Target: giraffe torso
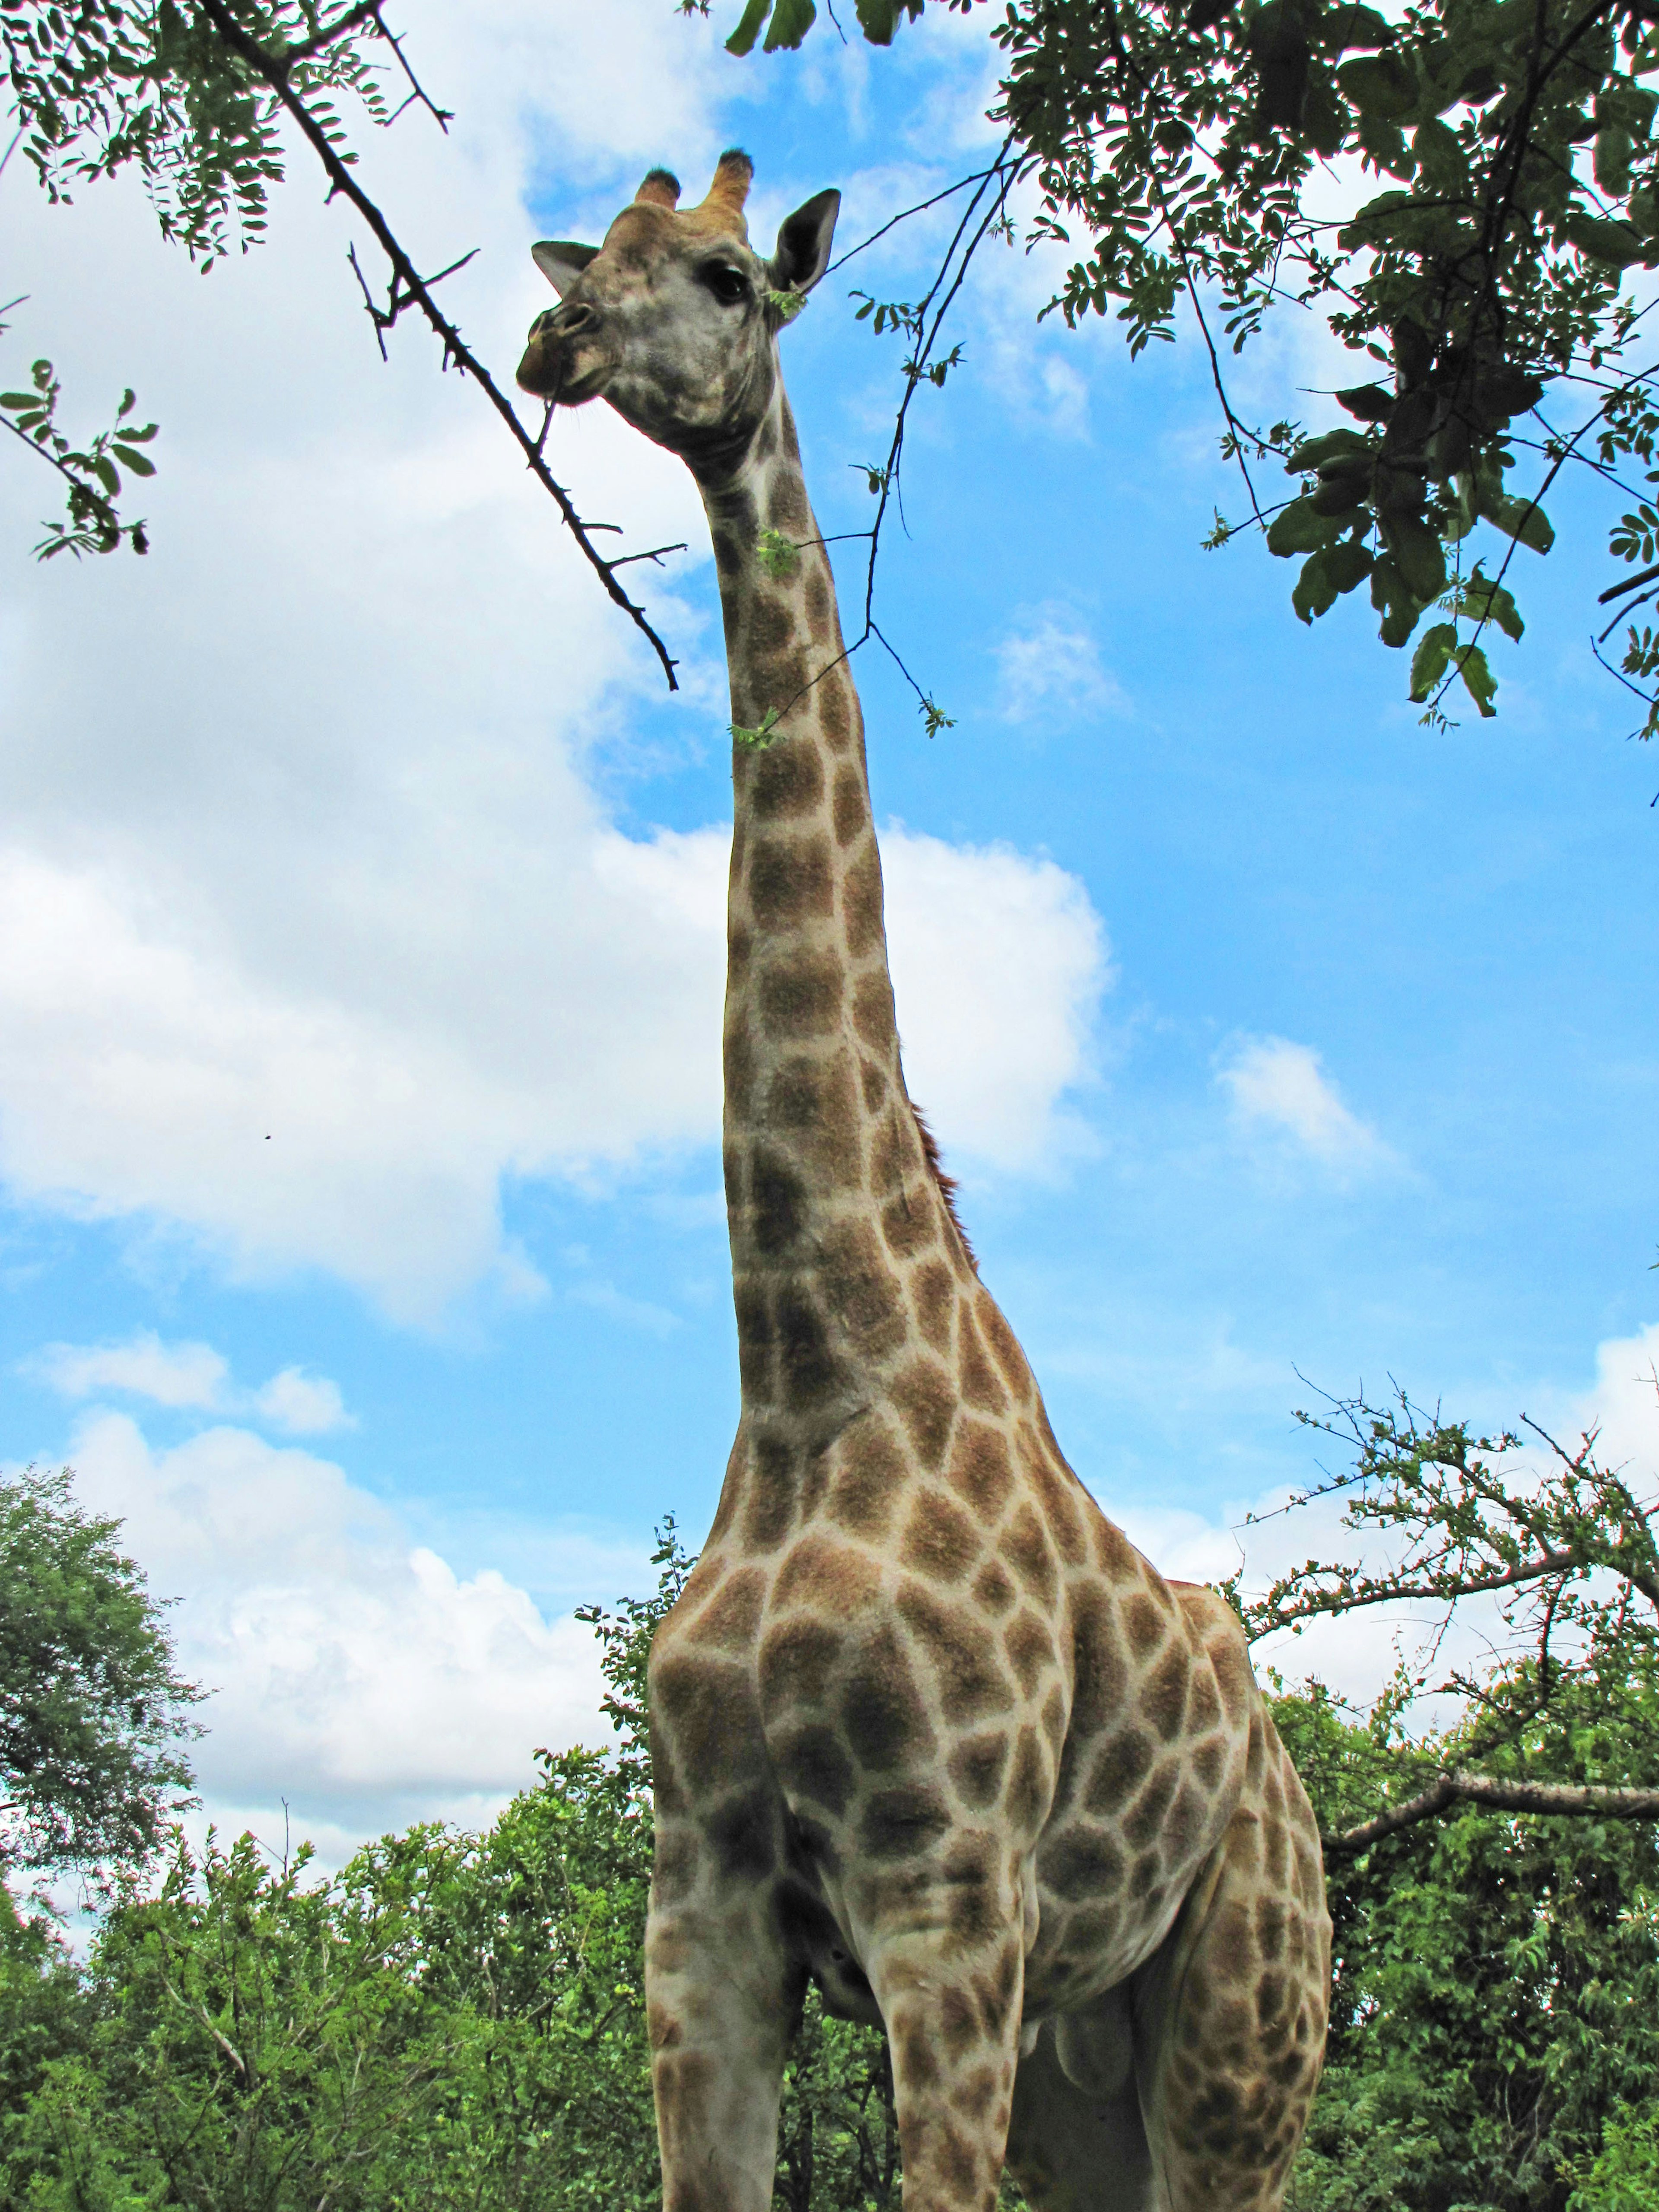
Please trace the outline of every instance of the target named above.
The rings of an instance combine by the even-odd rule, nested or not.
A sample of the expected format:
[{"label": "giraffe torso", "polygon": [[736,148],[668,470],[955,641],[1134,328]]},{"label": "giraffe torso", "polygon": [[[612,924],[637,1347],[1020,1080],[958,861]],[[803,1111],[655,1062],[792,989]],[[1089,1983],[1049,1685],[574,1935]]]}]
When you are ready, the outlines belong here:
[{"label": "giraffe torso", "polygon": [[[1166,1583],[1103,1515],[1059,1453],[1023,1355],[998,1307],[940,1237],[910,1256],[906,1286],[918,1334],[833,1437],[792,1443],[740,1430],[708,1547],[653,1651],[652,1705],[659,1790],[706,1840],[658,1877],[665,1892],[742,1872],[776,1886],[805,1959],[831,1998],[856,2011],[863,1953],[922,1881],[976,1911],[1003,1889],[1020,1893],[1025,2018],[1073,2008],[1124,1981],[1157,1948],[1251,1780],[1284,1759],[1256,1692],[1237,1622],[1212,1593]],[[1298,1808],[1273,1775],[1263,1850],[1286,1856]]]}]

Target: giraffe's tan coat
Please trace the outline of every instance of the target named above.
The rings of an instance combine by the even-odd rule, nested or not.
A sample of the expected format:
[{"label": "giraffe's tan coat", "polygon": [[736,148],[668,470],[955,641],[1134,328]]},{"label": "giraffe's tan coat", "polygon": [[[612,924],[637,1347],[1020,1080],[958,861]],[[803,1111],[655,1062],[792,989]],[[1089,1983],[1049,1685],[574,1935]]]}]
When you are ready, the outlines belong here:
[{"label": "giraffe's tan coat", "polygon": [[[667,2212],[765,2212],[771,2198],[779,2076],[808,1979],[835,2009],[884,2023],[892,2051],[908,2212],[990,2212],[1006,2157],[1041,2212],[1273,2212],[1318,2079],[1328,2000],[1329,1933],[1315,1821],[1252,1676],[1237,1620],[1212,1592],[1166,1582],[1105,1518],[1062,1456],[1017,1338],[979,1276],[903,1085],[860,708],[778,368],[769,290],[814,283],[827,256],[833,195],[792,216],[769,266],[750,250],[742,211],[747,161],[728,155],[702,206],[681,216],[672,180],[656,172],[533,331],[520,380],[574,401],[599,394],[692,466],[711,519],[737,726],[780,715],[771,750],[735,752],[725,1040],[725,1164],[743,1408],[716,1518],[698,1566],[655,1640],[650,1674],[658,1840],[646,1972]],[[799,544],[793,574],[769,576],[757,555],[763,526]]]}]

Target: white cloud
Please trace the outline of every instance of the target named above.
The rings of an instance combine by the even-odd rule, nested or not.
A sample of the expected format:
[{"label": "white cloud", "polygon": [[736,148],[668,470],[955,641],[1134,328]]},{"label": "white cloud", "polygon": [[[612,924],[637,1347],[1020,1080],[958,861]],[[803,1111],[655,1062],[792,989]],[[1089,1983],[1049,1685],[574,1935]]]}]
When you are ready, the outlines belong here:
[{"label": "white cloud", "polygon": [[1049,607],[1027,612],[1017,628],[994,649],[1000,669],[1000,708],[1006,719],[1021,722],[1045,711],[1067,720],[1099,714],[1123,715],[1130,712],[1129,702],[1116,680],[1103,665],[1097,641],[1063,609]]},{"label": "white cloud", "polygon": [[311,1376],[297,1365],[282,1370],[252,1395],[252,1405],[268,1421],[291,1434],[319,1435],[355,1426],[356,1421],[345,1410],[338,1386],[329,1378]]},{"label": "white cloud", "polygon": [[132,1394],[167,1407],[209,1409],[219,1403],[228,1370],[225,1358],[204,1343],[164,1345],[154,1332],[141,1331],[125,1344],[81,1347],[62,1343],[47,1346],[25,1368],[66,1398],[84,1398],[106,1390]]},{"label": "white cloud", "polygon": [[81,1498],[93,1509],[124,1518],[123,1541],[145,1570],[154,1594],[180,1600],[171,1618],[183,1671],[213,1691],[199,1714],[209,1728],[194,1756],[209,1814],[231,1806],[240,1826],[258,1808],[264,1833],[282,1798],[293,1803],[296,1839],[321,1824],[352,1834],[499,1801],[531,1780],[533,1749],[600,1739],[599,1679],[592,1632],[573,1619],[546,1620],[526,1592],[491,1567],[459,1577],[434,1550],[412,1543],[400,1522],[331,1463],[233,1427],[216,1427],[171,1450],[154,1450],[130,1418],[102,1413],[82,1424],[70,1452]]},{"label": "white cloud", "polygon": [[1285,1136],[1307,1152],[1334,1169],[1360,1170],[1382,1166],[1394,1157],[1376,1133],[1350,1110],[1323,1070],[1321,1055],[1310,1048],[1275,1036],[1243,1040],[1217,1069],[1217,1080],[1230,1097],[1236,1119],[1248,1130]]},{"label": "white cloud", "polygon": [[356,1426],[334,1381],[308,1375],[300,1365],[286,1368],[257,1390],[240,1389],[231,1382],[228,1362],[215,1349],[203,1343],[165,1344],[153,1331],[140,1331],[125,1343],[84,1346],[59,1343],[48,1346],[22,1364],[22,1370],[69,1399],[82,1399],[112,1393],[136,1396],[169,1408],[221,1413],[252,1413],[289,1434],[319,1434]]},{"label": "white cloud", "polygon": [[[622,836],[589,765],[627,763],[637,699],[661,697],[655,665],[598,590],[500,432],[405,325],[381,365],[341,264],[349,222],[302,188],[302,159],[266,246],[204,283],[159,242],[142,198],[118,187],[88,191],[70,217],[42,207],[9,172],[8,246],[30,324],[89,407],[110,375],[108,330],[123,332],[118,369],[161,422],[149,558],[12,571],[0,611],[9,813],[0,856],[0,1173],[15,1197],[75,1216],[184,1231],[236,1281],[316,1267],[416,1319],[482,1279],[514,1296],[545,1289],[501,1231],[501,1180],[620,1168],[717,1135],[725,828]],[[556,41],[532,0],[490,0],[483,11],[411,9],[423,76],[459,113],[440,161],[416,114],[369,144],[364,176],[430,264],[483,246],[445,297],[504,376],[546,294],[526,254],[535,135],[555,125],[580,179],[557,227],[590,233],[646,160],[713,161],[718,40],[634,0],[569,17]],[[1046,863],[896,837],[889,846],[902,1016],[917,1079],[947,1142],[1007,1167],[1035,1162],[1084,1063],[1100,931],[1080,889]],[[696,550],[670,576],[638,569],[688,685],[677,744],[690,756],[720,725],[706,524],[684,469],[597,407],[556,425],[553,455],[586,512],[626,520],[633,546],[684,538]],[[948,930],[907,896],[920,871],[957,897]],[[24,513],[40,489],[8,453],[0,479]]]}]

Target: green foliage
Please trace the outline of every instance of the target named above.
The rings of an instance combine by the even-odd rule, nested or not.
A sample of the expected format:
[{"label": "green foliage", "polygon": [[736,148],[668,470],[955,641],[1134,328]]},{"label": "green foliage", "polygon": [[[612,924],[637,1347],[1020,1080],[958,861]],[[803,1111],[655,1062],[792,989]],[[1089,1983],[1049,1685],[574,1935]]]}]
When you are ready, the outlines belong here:
[{"label": "green foliage", "polygon": [[50,361],[38,360],[32,365],[32,390],[0,392],[0,423],[58,472],[67,483],[66,521],[42,525],[47,533],[35,549],[38,559],[49,559],[62,552],[107,554],[125,542],[140,556],[149,550],[144,521],[124,523],[115,504],[123,489],[118,462],[134,476],[145,478],[155,474],[155,464],[140,448],[159,434],[156,423],[138,427],[128,422],[137,404],[133,392],[125,391],[111,428],[97,434],[85,448],[75,448],[56,426],[61,387]]},{"label": "green foliage", "polygon": [[[1254,527],[1276,555],[1302,558],[1292,604],[1311,623],[1369,574],[1383,642],[1402,647],[1450,588],[1452,640],[1414,658],[1413,696],[1435,708],[1455,677],[1487,714],[1497,689],[1480,640],[1497,612],[1467,592],[1466,540],[1491,531],[1502,587],[1516,547],[1546,554],[1553,535],[1543,503],[1562,467],[1588,462],[1632,500],[1609,540],[1614,559],[1653,562],[1659,359],[1644,356],[1645,316],[1630,272],[1659,267],[1659,24],[1646,0],[1419,0],[1385,13],[1352,0],[1011,0],[989,22],[1005,71],[993,113],[1042,197],[1032,231],[1076,254],[1053,303],[1069,322],[1111,314],[1134,354],[1176,335],[1178,309],[1188,302],[1209,351],[1226,424],[1222,451],[1243,468]],[[1231,407],[1221,371],[1281,302],[1317,313],[1363,368],[1363,379],[1334,395],[1364,429],[1308,437],[1291,423],[1253,429]],[[1624,672],[1638,682],[1659,677],[1659,647],[1651,628],[1630,625]],[[1289,502],[1264,504],[1249,465],[1273,458],[1297,481]],[[814,20],[811,7],[777,9],[767,46],[799,44]],[[867,38],[886,43],[898,11],[860,8]],[[767,1],[752,0],[732,48],[750,51]],[[1659,579],[1640,574],[1604,596],[1652,598]],[[1333,178],[1351,204],[1332,214]],[[1659,694],[1640,734],[1659,729]],[[1218,518],[1212,545],[1237,533]]]},{"label": "green foliage", "polygon": [[758,724],[751,727],[732,723],[729,726],[730,733],[735,744],[743,750],[752,751],[763,750],[781,739],[777,727],[780,719],[780,710],[775,708],[767,708]]},{"label": "green foliage", "polygon": [[6,0],[0,6],[0,36],[23,150],[52,201],[69,200],[78,184],[137,166],[167,237],[178,241],[204,270],[235,247],[246,252],[267,229],[270,188],[284,175],[279,104],[226,34],[225,22],[270,51],[289,54],[289,81],[310,103],[337,144],[341,136],[331,95],[351,94],[377,122],[387,114],[375,66],[360,49],[379,29],[374,20],[331,30],[361,9],[319,6],[310,0],[168,0],[134,6],[130,0],[74,0],[59,6],[38,0]]},{"label": "green foliage", "polygon": [[778,531],[769,528],[760,532],[757,543],[757,558],[764,573],[774,579],[784,579],[793,574],[799,565],[799,549],[793,541]]},{"label": "green foliage", "polygon": [[[1449,1821],[1406,1828],[1328,1869],[1336,1971],[1327,2072],[1295,2179],[1297,2212],[1569,2211],[1651,2205],[1652,2197],[1595,2195],[1642,2172],[1659,2070],[1659,1838],[1652,1822],[1516,1817],[1467,1807]],[[1486,1755],[1498,1770],[1563,1782],[1650,1777],[1659,1735],[1659,1687],[1650,1669],[1638,1677],[1568,1684],[1504,1750]],[[1427,1747],[1399,1737],[1389,1706],[1357,1725],[1316,1686],[1301,1698],[1275,1699],[1275,1717],[1326,1828],[1350,1826],[1383,1793],[1412,1787],[1425,1755],[1449,1761],[1468,1754],[1468,1729]]]},{"label": "green foliage", "polygon": [[7,1802],[8,1822],[0,1834],[0,1871],[73,1867],[90,1875],[143,1858],[153,1847],[191,1780],[181,1744],[194,1733],[184,1713],[202,1693],[174,1674],[171,1641],[139,1569],[115,1548],[119,1522],[86,1514],[74,1501],[70,1471],[42,1473],[0,1475],[0,1790]]}]

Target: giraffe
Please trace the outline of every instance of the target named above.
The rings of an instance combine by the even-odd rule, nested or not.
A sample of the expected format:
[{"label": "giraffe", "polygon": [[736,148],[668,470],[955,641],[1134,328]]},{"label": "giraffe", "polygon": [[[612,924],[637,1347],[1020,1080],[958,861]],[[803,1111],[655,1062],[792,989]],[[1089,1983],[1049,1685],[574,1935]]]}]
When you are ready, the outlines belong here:
[{"label": "giraffe", "polygon": [[681,211],[678,180],[653,169],[597,247],[544,241],[533,255],[561,298],[532,325],[519,384],[570,408],[598,397],[690,467],[708,516],[723,611],[735,744],[724,1043],[724,1161],[741,1382],[740,1422],[707,1547],[654,1641],[648,1679],[657,1827],[645,1976],[666,2212],[766,2212],[772,2201],[781,2075],[808,1983],[833,2013],[883,2025],[891,2052],[908,2212],[991,2212],[1006,2161],[1038,2212],[1273,2212],[1319,2077],[1328,2002],[1330,1932],[1314,1816],[1254,1679],[1237,1617],[1212,1591],[1164,1579],[1103,1515],[1059,1450],[1027,1359],[979,1273],[902,1071],[860,711],[778,362],[778,331],[827,267],[840,194],[822,191],[784,221],[769,261],[750,248],[744,210],[753,165],[728,150],[702,203]]}]

